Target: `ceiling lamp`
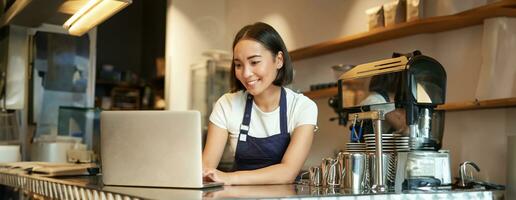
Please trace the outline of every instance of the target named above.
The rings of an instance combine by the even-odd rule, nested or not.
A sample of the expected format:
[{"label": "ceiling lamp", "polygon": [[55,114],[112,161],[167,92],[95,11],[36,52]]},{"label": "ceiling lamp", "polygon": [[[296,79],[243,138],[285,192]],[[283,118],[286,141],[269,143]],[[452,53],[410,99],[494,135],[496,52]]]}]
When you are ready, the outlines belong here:
[{"label": "ceiling lamp", "polygon": [[133,2],[131,0],[90,0],[83,6],[64,23],[63,27],[68,30],[69,34],[77,36],[80,36],[91,29],[104,21],[128,5]]}]

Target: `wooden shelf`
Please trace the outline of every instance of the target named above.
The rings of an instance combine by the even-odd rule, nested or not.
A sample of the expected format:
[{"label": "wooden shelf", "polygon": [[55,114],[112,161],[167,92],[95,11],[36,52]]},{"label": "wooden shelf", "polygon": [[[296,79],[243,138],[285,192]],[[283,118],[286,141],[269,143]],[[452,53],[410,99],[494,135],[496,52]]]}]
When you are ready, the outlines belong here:
[{"label": "wooden shelf", "polygon": [[455,111],[471,110],[484,109],[499,108],[516,107],[516,96],[515,98],[493,99],[489,100],[485,100],[479,101],[480,100],[462,102],[458,102],[448,103],[441,105],[437,107],[438,110]]},{"label": "wooden shelf", "polygon": [[312,91],[304,92],[303,94],[311,99],[329,98],[330,97],[335,96],[338,92],[338,88],[336,87],[333,87],[329,88]]},{"label": "wooden shelf", "polygon": [[[512,107],[516,107],[516,97],[513,98],[495,99],[478,101],[480,100],[457,102],[447,103],[437,107],[437,110],[456,111],[473,110],[482,109],[503,108]],[[311,99],[315,99],[328,98],[336,95],[338,87],[333,87],[314,91],[304,92],[303,94]]]},{"label": "wooden shelf", "polygon": [[501,0],[503,1],[493,3],[452,15],[434,17],[403,23],[388,27],[383,27],[359,34],[347,36],[328,41],[291,51],[290,55],[294,61],[313,57],[340,51],[352,48],[392,39],[400,38],[406,36],[427,33],[433,33],[456,29],[475,25],[482,24],[484,19],[503,16],[512,17],[516,17],[516,0]]}]

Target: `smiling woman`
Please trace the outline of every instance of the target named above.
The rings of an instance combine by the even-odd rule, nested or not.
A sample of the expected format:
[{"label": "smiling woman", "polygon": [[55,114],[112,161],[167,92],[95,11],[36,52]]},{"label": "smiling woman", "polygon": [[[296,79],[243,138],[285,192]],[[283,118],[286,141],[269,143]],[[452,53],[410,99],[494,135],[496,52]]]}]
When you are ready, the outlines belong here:
[{"label": "smiling woman", "polygon": [[[244,27],[238,32],[233,43],[233,62],[231,68],[231,92],[224,95],[217,101],[211,114],[206,145],[203,154],[204,175],[206,179],[223,183],[227,185],[242,184],[276,184],[293,182],[308,155],[312,142],[314,129],[317,123],[317,107],[315,103],[306,97],[282,86],[292,83],[293,71],[291,60],[283,41],[278,33],[270,25],[259,22]],[[216,170],[228,138],[235,158],[234,172],[227,173]]]}]

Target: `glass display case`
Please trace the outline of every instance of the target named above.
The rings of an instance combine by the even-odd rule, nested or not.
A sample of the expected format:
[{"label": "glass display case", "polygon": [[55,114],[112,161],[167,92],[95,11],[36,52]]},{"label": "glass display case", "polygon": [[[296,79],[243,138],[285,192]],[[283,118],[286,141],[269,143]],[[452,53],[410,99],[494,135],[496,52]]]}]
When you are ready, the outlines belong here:
[{"label": "glass display case", "polygon": [[[203,145],[205,140],[206,136],[209,117],[213,108],[213,104],[224,94],[230,91],[230,75],[231,57],[228,53],[220,51],[212,50],[213,51],[206,52],[202,55],[209,57],[205,61],[195,65],[192,65],[191,70],[191,78],[192,82],[191,89],[191,109],[197,110],[201,112],[203,132]],[[226,145],[225,150],[219,165],[219,169],[229,169],[232,167],[233,159],[233,154],[230,150],[229,145]]]},{"label": "glass display case", "polygon": [[58,136],[69,136],[74,137],[81,138],[84,144],[86,144],[88,149],[92,149],[96,153],[100,153],[100,140],[99,142],[100,134],[100,109],[96,108],[85,108],[62,106],[59,107],[58,126]]}]

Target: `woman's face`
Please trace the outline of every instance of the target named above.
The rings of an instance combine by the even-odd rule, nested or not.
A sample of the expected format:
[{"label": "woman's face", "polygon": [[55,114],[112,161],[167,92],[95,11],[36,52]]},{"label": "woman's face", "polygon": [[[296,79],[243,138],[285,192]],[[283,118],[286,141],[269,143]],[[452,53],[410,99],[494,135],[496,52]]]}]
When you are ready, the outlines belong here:
[{"label": "woman's face", "polygon": [[250,94],[254,96],[258,95],[272,87],[272,83],[276,78],[278,71],[283,65],[283,56],[280,51],[276,56],[273,56],[272,52],[265,48],[261,43],[248,39],[242,39],[234,46],[234,58],[235,74],[237,78],[243,85]]}]

